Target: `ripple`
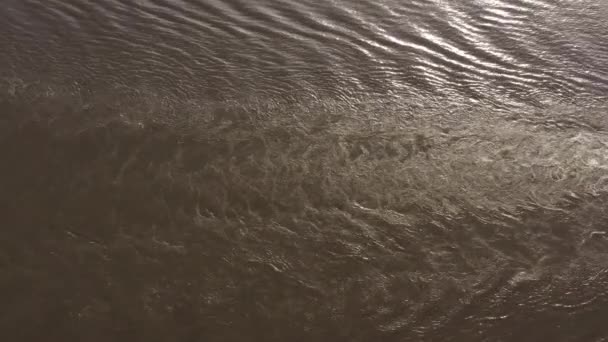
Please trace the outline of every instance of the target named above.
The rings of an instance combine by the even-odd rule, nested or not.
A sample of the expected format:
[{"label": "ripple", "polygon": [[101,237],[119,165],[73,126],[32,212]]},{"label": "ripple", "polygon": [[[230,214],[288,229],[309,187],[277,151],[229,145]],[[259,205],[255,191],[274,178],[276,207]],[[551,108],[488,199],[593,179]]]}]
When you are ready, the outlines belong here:
[{"label": "ripple", "polygon": [[[188,97],[210,98],[291,96],[289,92],[332,94],[336,96],[427,92],[471,96],[493,103],[504,97],[522,98],[530,93],[597,94],[608,89],[608,72],[605,66],[606,47],[600,33],[608,29],[598,18],[605,9],[600,5],[565,2],[561,8],[545,1],[467,1],[456,4],[430,0],[413,2],[407,7],[393,0],[366,3],[338,0],[321,4],[313,1],[203,1],[193,0],[171,1],[109,1],[94,2],[73,0],[68,2],[28,0],[8,7],[4,26],[16,39],[9,44],[31,53],[28,59],[7,61],[17,69],[65,82],[75,79],[82,83],[129,84],[134,87],[143,86]],[[557,25],[560,21],[571,29],[561,30]]]}]

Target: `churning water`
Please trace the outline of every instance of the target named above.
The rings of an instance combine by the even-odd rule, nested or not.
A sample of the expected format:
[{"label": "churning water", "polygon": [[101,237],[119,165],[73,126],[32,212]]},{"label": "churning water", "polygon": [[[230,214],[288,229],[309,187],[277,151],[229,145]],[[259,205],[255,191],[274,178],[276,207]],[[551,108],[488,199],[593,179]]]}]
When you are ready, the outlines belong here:
[{"label": "churning water", "polygon": [[61,0],[2,0],[0,15],[0,333],[6,341],[364,341],[608,341],[608,20],[608,2],[585,0]]}]

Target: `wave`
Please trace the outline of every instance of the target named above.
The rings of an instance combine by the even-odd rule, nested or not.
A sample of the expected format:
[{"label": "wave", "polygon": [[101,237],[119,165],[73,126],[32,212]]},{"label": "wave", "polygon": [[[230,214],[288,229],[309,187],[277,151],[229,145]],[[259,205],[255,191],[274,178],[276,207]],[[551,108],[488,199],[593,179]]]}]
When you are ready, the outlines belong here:
[{"label": "wave", "polygon": [[424,93],[463,98],[520,99],[532,92],[556,93],[566,97],[589,93],[600,95],[606,92],[608,81],[602,32],[607,30],[601,19],[602,8],[587,8],[585,4],[569,3],[558,7],[542,1],[521,1],[508,4],[502,1],[466,1],[460,4],[449,4],[444,1],[415,1],[407,7],[396,1],[358,4],[343,0],[321,5],[317,2],[259,1],[251,3],[238,0],[224,1],[106,1],[98,3],[75,1],[50,1],[29,0],[12,6],[2,14],[2,28],[7,33],[2,42],[9,52],[0,61],[21,73],[30,72],[33,79],[47,77],[50,83],[78,81],[91,83],[120,84],[166,92],[183,97],[199,98],[204,94],[209,100],[225,100],[245,93],[255,97],[277,98],[287,93],[323,92],[326,97]]}]

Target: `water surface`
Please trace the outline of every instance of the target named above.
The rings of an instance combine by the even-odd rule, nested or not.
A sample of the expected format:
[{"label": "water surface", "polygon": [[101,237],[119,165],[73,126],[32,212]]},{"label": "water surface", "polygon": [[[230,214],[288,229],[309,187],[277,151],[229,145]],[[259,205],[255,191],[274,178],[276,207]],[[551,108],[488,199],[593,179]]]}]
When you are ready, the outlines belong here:
[{"label": "water surface", "polygon": [[582,0],[457,1],[167,0],[4,0],[0,15],[0,223],[0,294],[4,309],[0,319],[0,332],[17,341],[606,341],[608,305],[608,195],[608,121],[606,117],[608,82],[608,3]]}]

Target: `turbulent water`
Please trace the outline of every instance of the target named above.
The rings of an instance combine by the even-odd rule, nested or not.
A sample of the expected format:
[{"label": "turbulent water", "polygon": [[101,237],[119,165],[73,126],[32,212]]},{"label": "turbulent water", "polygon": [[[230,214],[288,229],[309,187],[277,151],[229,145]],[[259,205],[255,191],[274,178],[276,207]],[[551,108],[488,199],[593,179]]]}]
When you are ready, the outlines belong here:
[{"label": "turbulent water", "polygon": [[0,332],[6,341],[474,341],[608,341],[608,20],[608,2],[585,0],[378,0],[3,0],[0,15]]}]

